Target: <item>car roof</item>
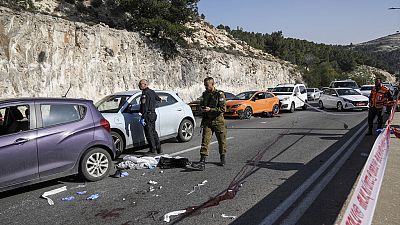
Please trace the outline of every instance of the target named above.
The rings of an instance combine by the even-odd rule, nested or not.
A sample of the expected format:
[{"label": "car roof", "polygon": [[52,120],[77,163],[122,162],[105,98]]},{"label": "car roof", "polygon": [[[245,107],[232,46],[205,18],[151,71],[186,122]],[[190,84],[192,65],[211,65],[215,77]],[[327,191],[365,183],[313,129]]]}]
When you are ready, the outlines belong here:
[{"label": "car roof", "polygon": [[331,88],[329,89],[340,90],[355,90],[352,88]]},{"label": "car roof", "polygon": [[[141,90],[131,90],[129,91],[125,91],[113,93],[112,95],[133,95],[141,92]],[[165,92],[170,94],[174,94],[177,92],[166,90],[153,90],[156,92]]]},{"label": "car roof", "polygon": [[374,85],[371,84],[367,85],[363,85],[360,87],[367,87],[376,86]]},{"label": "car roof", "polygon": [[92,100],[85,99],[81,98],[60,98],[42,97],[24,97],[20,98],[6,98],[0,99],[0,103],[5,103],[20,102],[24,102],[41,101],[53,101],[72,102],[92,102]]}]

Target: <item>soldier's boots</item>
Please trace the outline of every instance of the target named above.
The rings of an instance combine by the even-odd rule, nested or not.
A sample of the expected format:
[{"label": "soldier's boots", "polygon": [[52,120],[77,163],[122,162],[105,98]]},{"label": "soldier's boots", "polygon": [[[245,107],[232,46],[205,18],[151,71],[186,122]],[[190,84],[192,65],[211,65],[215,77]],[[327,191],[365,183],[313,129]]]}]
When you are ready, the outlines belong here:
[{"label": "soldier's boots", "polygon": [[200,161],[198,162],[194,162],[192,163],[192,167],[199,170],[203,170],[201,171],[205,170],[206,158],[206,156],[205,155],[201,155]]},{"label": "soldier's boots", "polygon": [[220,166],[224,166],[226,163],[225,159],[225,155],[220,155]]}]

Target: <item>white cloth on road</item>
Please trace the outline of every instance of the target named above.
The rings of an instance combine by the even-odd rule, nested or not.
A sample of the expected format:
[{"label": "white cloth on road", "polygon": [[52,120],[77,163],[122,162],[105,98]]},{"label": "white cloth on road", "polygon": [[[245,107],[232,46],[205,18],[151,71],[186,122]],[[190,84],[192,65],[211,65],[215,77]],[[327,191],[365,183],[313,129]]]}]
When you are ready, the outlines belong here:
[{"label": "white cloth on road", "polygon": [[182,214],[186,212],[186,210],[180,210],[176,211],[170,212],[164,215],[164,221],[166,222],[170,222],[170,216],[176,216]]},{"label": "white cloth on road", "polygon": [[116,166],[120,169],[144,169],[146,168],[151,169],[157,166],[158,162],[157,158],[153,157],[139,157],[127,155],[123,158],[123,162],[121,162]]},{"label": "white cloth on road", "polygon": [[42,195],[43,198],[47,199],[49,205],[54,205],[54,201],[47,196],[49,196],[59,193],[60,193],[67,190],[67,187],[65,186],[58,188],[50,191],[44,192]]}]

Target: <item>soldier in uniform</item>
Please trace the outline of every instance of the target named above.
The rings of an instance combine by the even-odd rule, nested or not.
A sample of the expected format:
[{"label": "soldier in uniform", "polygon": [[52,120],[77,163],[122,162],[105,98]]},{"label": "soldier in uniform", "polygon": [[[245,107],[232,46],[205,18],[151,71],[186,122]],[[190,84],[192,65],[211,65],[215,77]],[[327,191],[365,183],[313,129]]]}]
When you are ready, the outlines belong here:
[{"label": "soldier in uniform", "polygon": [[161,100],[159,96],[152,90],[148,86],[148,80],[142,79],[139,83],[139,89],[142,90],[142,93],[140,101],[140,111],[144,127],[145,134],[147,141],[149,145],[149,154],[155,154],[156,150],[159,155],[162,151],[159,139],[158,134],[155,128],[155,124],[157,117],[155,110],[157,102]]},{"label": "soldier in uniform", "polygon": [[202,142],[200,152],[200,157],[199,168],[203,170],[205,166],[206,157],[208,156],[211,139],[214,132],[216,136],[218,141],[219,146],[220,160],[220,165],[224,166],[225,162],[226,148],[226,140],[227,130],[223,114],[226,110],[226,101],[225,96],[223,91],[217,90],[214,86],[214,80],[211,76],[204,79],[204,84],[206,91],[204,91],[202,95],[202,99],[200,103],[202,110],[202,120],[201,124],[202,130]]},{"label": "soldier in uniform", "polygon": [[373,123],[373,121],[376,115],[378,118],[378,123],[377,128],[381,130],[383,123],[383,117],[382,112],[385,102],[393,100],[390,92],[388,88],[382,85],[381,78],[376,78],[375,82],[375,86],[371,91],[371,93],[369,97],[369,104],[368,123],[369,127],[366,135],[372,135]]}]

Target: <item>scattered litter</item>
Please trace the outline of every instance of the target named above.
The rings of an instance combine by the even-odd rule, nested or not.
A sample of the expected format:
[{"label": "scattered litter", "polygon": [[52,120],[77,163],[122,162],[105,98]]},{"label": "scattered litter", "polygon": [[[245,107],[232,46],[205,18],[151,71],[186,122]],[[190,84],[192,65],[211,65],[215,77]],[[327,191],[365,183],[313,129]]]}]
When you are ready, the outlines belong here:
[{"label": "scattered litter", "polygon": [[162,189],[163,187],[164,186],[159,186],[159,189]]},{"label": "scattered litter", "polygon": [[194,186],[192,191],[191,191],[186,195],[189,195],[193,193],[194,191],[195,193],[196,188],[200,189],[200,186],[206,185],[205,184],[209,181],[205,180],[203,182]]},{"label": "scattered litter", "polygon": [[79,185],[75,187],[70,188],[72,189],[82,188],[86,187],[86,184],[82,185]]},{"label": "scattered litter", "polygon": [[156,167],[158,163],[158,158],[154,157],[139,157],[127,155],[127,156],[124,157],[122,162],[120,162],[117,166],[118,169],[137,169],[135,170],[142,169],[147,169],[145,168],[151,169]]},{"label": "scattered litter", "polygon": [[122,172],[121,175],[121,177],[125,177],[129,176],[129,173],[127,172]]},{"label": "scattered litter", "polygon": [[189,165],[190,165],[190,162],[188,158],[178,157],[170,157],[167,155],[163,155],[159,160],[158,167],[162,169],[173,168],[184,168]]},{"label": "scattered litter", "polygon": [[181,214],[186,213],[186,210],[178,210],[180,211],[176,211],[170,212],[164,215],[164,221],[166,222],[170,222],[170,217],[172,216],[176,216]]},{"label": "scattered litter", "polygon": [[86,200],[94,200],[98,198],[99,196],[99,194],[94,194],[86,198]]},{"label": "scattered litter", "polygon": [[156,185],[157,183],[158,182],[154,181],[151,180],[147,183],[150,184]]},{"label": "scattered litter", "polygon": [[125,201],[127,199],[124,198],[121,200]]},{"label": "scattered litter", "polygon": [[161,173],[163,173],[162,169],[160,172]]},{"label": "scattered litter", "polygon": [[88,192],[86,191],[79,191],[81,192],[76,192],[76,194],[80,195],[84,195]]},{"label": "scattered litter", "polygon": [[70,197],[65,197],[60,200],[64,201],[71,201],[75,199],[75,197],[73,196],[68,196]]},{"label": "scattered litter", "polygon": [[366,153],[361,153],[361,156],[364,157],[368,157],[370,155]]},{"label": "scattered litter", "polygon": [[221,214],[221,217],[225,218],[229,218],[234,219],[238,216],[229,216],[225,214]]},{"label": "scattered litter", "polygon": [[266,124],[268,122],[259,122],[262,124]]},{"label": "scattered litter", "polygon": [[58,188],[50,191],[44,192],[41,197],[42,197],[46,199],[47,199],[49,205],[54,205],[54,201],[47,196],[49,196],[60,193],[67,190],[67,187],[65,186]]},{"label": "scattered litter", "polygon": [[140,176],[144,176],[146,174],[144,173]]},{"label": "scattered litter", "polygon": [[149,188],[149,192],[153,192],[155,190],[153,186],[150,186]]}]

